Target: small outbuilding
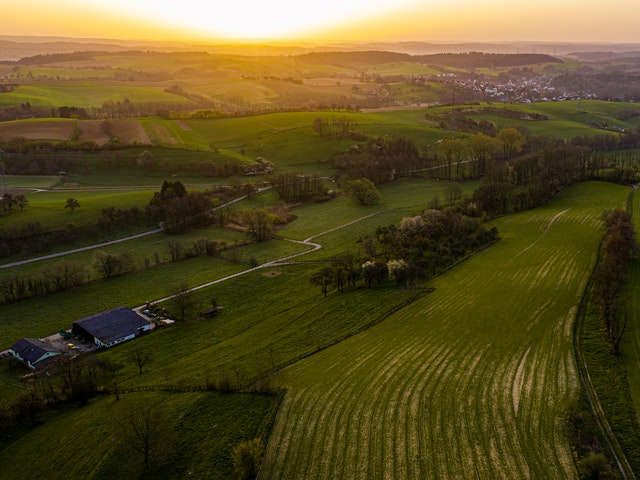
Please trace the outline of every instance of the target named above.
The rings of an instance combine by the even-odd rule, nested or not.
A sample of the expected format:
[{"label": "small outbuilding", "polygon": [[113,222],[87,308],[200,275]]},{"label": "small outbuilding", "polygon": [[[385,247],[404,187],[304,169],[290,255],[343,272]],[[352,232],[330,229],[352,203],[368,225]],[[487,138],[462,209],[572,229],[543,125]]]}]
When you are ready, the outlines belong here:
[{"label": "small outbuilding", "polygon": [[212,308],[202,312],[201,315],[206,318],[212,318],[218,315],[218,309],[214,307],[215,308]]},{"label": "small outbuilding", "polygon": [[55,356],[60,355],[60,352],[40,339],[32,338],[23,338],[14,344],[9,350],[13,356],[33,370],[44,367],[53,360]]},{"label": "small outbuilding", "polygon": [[131,309],[126,307],[120,306],[113,309],[92,315],[76,321],[72,322],[72,333],[89,341],[94,343],[99,347],[108,347],[134,338],[151,329],[151,324],[144,318]]}]

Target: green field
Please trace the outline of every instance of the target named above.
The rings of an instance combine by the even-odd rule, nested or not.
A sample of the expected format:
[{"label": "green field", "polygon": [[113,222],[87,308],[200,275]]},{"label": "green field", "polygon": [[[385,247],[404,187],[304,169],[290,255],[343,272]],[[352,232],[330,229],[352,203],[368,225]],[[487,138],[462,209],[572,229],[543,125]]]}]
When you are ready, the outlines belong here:
[{"label": "green field", "polygon": [[[396,478],[514,478],[575,478],[575,467],[561,429],[564,408],[578,389],[571,339],[574,313],[592,266],[601,234],[600,217],[603,208],[623,206],[628,189],[601,183],[586,183],[575,186],[546,207],[495,221],[503,240],[429,284],[436,290],[416,300],[414,291],[394,288],[359,289],[343,295],[333,291],[326,299],[306,282],[314,265],[284,266],[269,269],[274,275],[259,271],[197,291],[197,299],[203,307],[214,296],[225,308],[217,320],[180,323],[102,354],[124,365],[118,376],[123,386],[203,385],[204,379],[228,374],[242,382],[302,358],[299,362],[284,370],[276,381],[289,389],[280,409],[261,474],[262,478],[367,478],[389,476]],[[20,332],[31,322],[30,335],[40,336],[48,328],[58,328],[73,319],[116,304],[133,305],[143,297],[158,298],[171,274],[160,270],[149,275],[129,276],[96,286],[96,294],[71,292],[25,302],[12,313],[14,306],[2,307]],[[385,223],[420,203],[417,192],[428,192],[415,180],[387,190],[388,206],[398,209]],[[359,222],[320,239],[329,253],[366,230]],[[155,358],[141,377],[128,359],[135,348],[147,348]],[[319,219],[316,233],[348,223],[344,214]],[[14,458],[29,458],[34,444],[26,440],[9,449]],[[207,265],[196,259],[200,274],[190,268],[192,285],[211,279]],[[65,421],[70,433],[82,428],[82,419]],[[306,237],[312,226],[300,226],[295,236]],[[3,382],[12,390],[11,375],[3,374]],[[91,413],[102,422],[106,409]],[[185,265],[171,265],[175,272],[184,271]],[[246,283],[252,284],[252,295],[247,298]],[[101,307],[95,303],[98,298],[109,300]],[[94,298],[90,306],[82,298]]]},{"label": "green field", "polygon": [[19,105],[23,103],[29,103],[34,107],[47,107],[72,106],[82,108],[100,107],[106,102],[123,102],[127,99],[134,103],[140,103],[187,104],[192,102],[188,99],[164,91],[162,87],[144,86],[113,85],[88,82],[70,82],[59,84],[54,83],[46,84],[22,85],[11,92],[0,94],[0,106],[8,106]]},{"label": "green field", "polygon": [[[11,212],[0,213],[0,227],[5,226],[20,227],[36,221],[40,223],[45,230],[63,229],[67,224],[72,223],[78,226],[87,223],[96,221],[100,217],[102,208],[112,207],[119,209],[128,209],[135,206],[143,210],[153,195],[153,189],[122,190],[114,189],[112,190],[59,191],[32,191],[25,194],[29,204],[21,211],[15,207]],[[81,206],[72,212],[65,206],[68,198],[76,198]],[[141,225],[142,229],[152,229],[147,226]]]},{"label": "green field", "polygon": [[62,179],[58,176],[50,176],[32,175],[28,176],[22,175],[6,175],[5,177],[7,188],[12,189],[45,189],[50,188],[58,184]]},{"label": "green field", "polygon": [[[257,157],[263,157],[275,164],[277,173],[287,172],[326,175],[331,173],[331,160],[337,154],[346,150],[356,142],[349,139],[322,139],[312,128],[313,121],[319,117],[328,121],[347,119],[353,122],[356,133],[377,137],[405,136],[412,139],[421,152],[437,153],[437,141],[449,136],[464,136],[469,134],[434,128],[427,118],[442,115],[445,119],[450,113],[450,107],[437,107],[385,112],[381,111],[366,113],[344,112],[294,112],[209,120],[167,120],[152,118],[112,121],[115,136],[126,145],[142,145],[161,147],[172,152],[177,157],[198,154],[202,160],[209,159],[217,163],[253,163]],[[550,136],[571,139],[575,137],[600,134],[615,135],[613,131],[594,127],[595,123],[612,128],[634,129],[640,125],[640,116],[623,121],[617,120],[616,115],[629,108],[629,103],[588,101],[543,102],[530,105],[482,105],[498,111],[502,109],[547,115],[550,119],[537,121],[509,118],[495,112],[483,113],[474,106],[465,109],[465,114],[477,120],[493,121],[497,128],[518,127],[536,136]],[[44,119],[33,119],[0,123],[0,139],[7,141],[17,137],[52,140],[70,140],[77,128],[80,132],[80,140],[92,140],[102,145],[109,141],[96,120]],[[115,180],[107,183],[99,179],[119,175],[115,172],[94,167],[95,185],[116,184]],[[125,177],[141,171],[137,170],[118,177],[119,184],[131,184]],[[87,175],[74,170],[74,175]],[[404,94],[412,95],[410,89]]]},{"label": "green field", "polygon": [[[53,333],[66,326],[73,320],[116,305],[138,306],[149,300],[155,300],[166,296],[169,290],[183,279],[193,287],[248,268],[247,265],[231,263],[208,257],[199,257],[180,262],[162,265],[147,271],[117,277],[73,290],[0,307],[1,316],[7,319],[0,326],[0,334],[6,349],[21,336],[42,336]],[[383,202],[372,210],[359,206],[349,197],[341,197],[331,202],[300,207],[291,211],[299,217],[278,233],[281,237],[297,240],[324,233],[336,227],[344,227],[322,239],[323,249],[302,259],[326,259],[357,247],[356,241],[363,236],[374,234],[376,226],[398,223],[403,215],[414,214],[424,208],[432,194],[446,189],[446,183],[422,179],[412,179],[382,187]],[[167,242],[174,240],[188,247],[193,240],[204,238],[232,244],[246,239],[242,233],[212,227],[178,236],[156,234],[132,241],[117,244],[100,249],[115,254],[128,253],[135,265],[143,265],[145,257],[153,266],[156,253],[163,263],[168,260]],[[224,255],[236,255],[239,260],[246,262],[252,258],[260,264],[311,248],[275,239],[260,245],[249,245]],[[0,270],[0,279],[9,278],[15,275],[33,275],[61,262],[70,261],[80,262],[90,267],[94,252],[87,251],[53,259]],[[239,204],[233,208],[264,207],[263,202],[274,202],[273,192],[267,191]],[[220,285],[202,292],[201,309],[207,309],[211,296],[222,302],[227,294],[219,293]],[[292,280],[297,288],[310,289],[306,294],[317,295],[305,278],[300,286],[300,280]],[[109,192],[87,192],[88,198],[96,200]],[[66,214],[72,217],[81,211],[82,207],[72,214],[64,209],[62,204],[54,203]],[[121,192],[126,197],[137,198],[135,192]],[[378,213],[380,214],[354,224],[350,223]],[[259,308],[264,308],[265,299],[258,303]],[[233,293],[242,286],[230,288]],[[307,270],[317,268],[312,264]],[[474,184],[466,186],[470,190]]]},{"label": "green field", "polygon": [[549,136],[570,139],[577,136],[600,134],[614,134],[610,131],[592,127],[596,124],[606,124],[612,127],[616,126],[631,131],[640,125],[640,118],[636,117],[624,121],[616,118],[618,113],[632,108],[629,103],[621,102],[586,101],[566,101],[562,102],[546,102],[529,105],[492,105],[493,108],[510,110],[529,113],[540,113],[548,116],[550,120],[524,120],[509,118],[494,114],[473,114],[473,110],[468,111],[473,118],[493,121],[498,129],[510,127],[521,127],[529,131],[532,135]]},{"label": "green field", "polygon": [[[608,420],[636,471],[640,467],[640,260],[634,260],[630,277],[628,330],[619,355],[613,358],[599,336],[598,314],[591,303],[579,318],[603,234],[602,211],[632,206],[637,230],[640,217],[640,195],[623,186],[592,181],[568,187],[542,208],[494,219],[485,226],[497,228],[500,240],[426,282],[405,289],[388,280],[368,288],[361,284],[324,294],[309,278],[342,254],[363,255],[367,236],[435,205],[447,206],[451,195],[470,197],[482,179],[456,184],[429,178],[408,178],[378,187],[382,198],[377,205],[361,206],[345,193],[332,159],[368,138],[410,137],[422,156],[443,158],[440,140],[474,135],[443,128],[455,108],[471,120],[492,122],[497,129],[516,127],[529,135],[570,140],[577,136],[614,135],[640,127],[635,104],[587,100],[532,103],[483,103],[444,105],[456,87],[447,73],[476,73],[488,76],[569,72],[585,65],[572,61],[527,67],[467,69],[403,62],[371,64],[359,55],[339,66],[307,64],[297,55],[248,56],[194,52],[167,53],[130,51],[47,57],[0,68],[6,86],[0,94],[0,110],[14,121],[0,121],[1,160],[19,172],[45,172],[51,175],[1,177],[13,194],[25,194],[29,205],[0,213],[0,233],[28,236],[29,229],[58,230],[96,223],[105,207],[143,209],[164,180],[180,180],[190,191],[251,182],[265,187],[273,176],[244,176],[239,167],[262,157],[275,164],[275,173],[320,175],[337,196],[325,202],[285,205],[273,188],[231,205],[231,212],[276,206],[295,217],[266,242],[249,243],[241,225],[211,226],[179,235],[158,233],[98,248],[129,259],[128,273],[103,279],[93,265],[95,249],[0,269],[0,282],[51,275],[66,262],[83,269],[83,286],[0,305],[0,352],[21,338],[54,335],[77,319],[121,305],[134,308],[153,301],[177,321],[116,347],[85,355],[89,370],[103,361],[119,367],[88,404],[66,403],[12,429],[0,429],[0,478],[233,479],[232,450],[239,442],[260,436],[268,443],[258,479],[483,479],[580,479],[580,459],[565,431],[567,412],[585,392],[575,354],[584,351]],[[163,460],[143,472],[126,425],[140,406],[152,407],[164,440]],[[45,391],[49,377],[38,380],[10,357],[0,359],[0,410],[34,386]],[[202,238],[235,246],[216,257],[203,255],[171,262],[170,241],[187,248]],[[97,231],[53,250],[83,246],[157,228],[143,223],[111,232]],[[312,127],[315,119],[349,121],[356,137],[321,137]],[[170,296],[189,287],[186,316]],[[141,372],[133,357],[142,351],[150,359]],[[42,253],[21,253],[0,261],[5,264]],[[70,197],[81,205],[73,213],[64,207]],[[461,97],[478,98],[469,86],[461,88]],[[216,304],[219,315],[206,319],[203,313]],[[513,112],[549,117],[536,121]],[[86,113],[59,107],[84,107]]]},{"label": "green field", "polygon": [[430,283],[435,291],[388,318],[385,322],[283,371],[279,381],[289,388],[269,444],[260,478],[576,478],[575,466],[561,427],[564,409],[577,392],[578,382],[572,347],[572,328],[575,312],[595,260],[601,234],[600,217],[603,209],[623,206],[628,189],[599,183],[584,183],[573,188],[545,207],[495,221],[503,239],[496,245]]},{"label": "green field", "polygon": [[[0,462],[3,466],[0,478],[92,478],[96,479],[139,478],[142,471],[140,455],[129,447],[136,444],[136,438],[128,429],[128,419],[139,408],[152,408],[155,416],[163,422],[160,431],[162,435],[161,447],[166,459],[142,478],[166,478],[177,479],[192,478],[229,479],[233,473],[232,451],[235,445],[242,441],[262,435],[278,404],[276,396],[240,394],[144,392],[123,394],[117,402],[112,396],[103,396],[80,408],[63,408],[56,412],[44,424],[24,435],[17,441],[0,451]],[[87,445],[95,446],[94,455],[87,451]],[[229,436],[221,436],[219,432],[230,432]]]}]

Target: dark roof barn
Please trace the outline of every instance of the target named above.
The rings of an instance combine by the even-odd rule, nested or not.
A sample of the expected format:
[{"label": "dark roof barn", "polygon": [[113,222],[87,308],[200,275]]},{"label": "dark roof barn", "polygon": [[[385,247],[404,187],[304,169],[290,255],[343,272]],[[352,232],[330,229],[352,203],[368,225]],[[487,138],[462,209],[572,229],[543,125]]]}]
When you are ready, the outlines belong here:
[{"label": "dark roof barn", "polygon": [[87,338],[92,341],[97,345],[106,347],[134,338],[143,332],[150,329],[151,325],[148,321],[134,311],[126,307],[121,306],[110,310],[92,315],[76,321],[72,322],[72,330],[75,335],[81,336]]}]

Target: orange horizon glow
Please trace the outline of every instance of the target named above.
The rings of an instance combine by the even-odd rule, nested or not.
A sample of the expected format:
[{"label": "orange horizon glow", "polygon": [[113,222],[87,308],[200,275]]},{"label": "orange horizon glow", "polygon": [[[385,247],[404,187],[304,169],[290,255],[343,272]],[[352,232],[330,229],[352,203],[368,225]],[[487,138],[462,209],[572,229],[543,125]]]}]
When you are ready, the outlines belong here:
[{"label": "orange horizon glow", "polygon": [[311,4],[297,0],[273,0],[269,2],[249,0],[234,0],[223,5],[213,5],[197,0],[168,1],[164,0],[56,0],[23,0],[4,5],[0,23],[0,35],[53,36],[133,40],[202,41],[438,41],[522,41],[640,43],[640,30],[636,25],[640,12],[640,3],[636,0],[612,0],[608,2],[581,0],[524,2],[517,0],[495,0],[489,3],[476,0],[328,0]]}]

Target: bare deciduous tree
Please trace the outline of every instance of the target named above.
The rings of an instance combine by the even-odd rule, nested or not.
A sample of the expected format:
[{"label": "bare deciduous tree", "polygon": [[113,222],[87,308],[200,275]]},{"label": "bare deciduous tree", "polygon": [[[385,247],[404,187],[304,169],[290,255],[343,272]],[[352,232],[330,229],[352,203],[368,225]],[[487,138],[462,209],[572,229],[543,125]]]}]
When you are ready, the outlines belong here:
[{"label": "bare deciduous tree", "polygon": [[189,311],[195,306],[193,296],[186,281],[183,281],[171,288],[170,293],[171,297],[169,301],[174,309],[178,311],[181,322],[184,321]]},{"label": "bare deciduous tree", "polygon": [[175,434],[169,420],[160,408],[153,404],[146,403],[135,405],[127,410],[126,417],[122,423],[124,438],[128,446],[140,459],[145,470],[153,464],[157,466],[169,462],[173,455],[175,447]]},{"label": "bare deciduous tree", "polygon": [[139,370],[139,375],[142,375],[143,371],[143,367],[151,361],[151,357],[149,353],[143,350],[137,349],[132,353],[132,358],[134,362],[137,366]]}]

